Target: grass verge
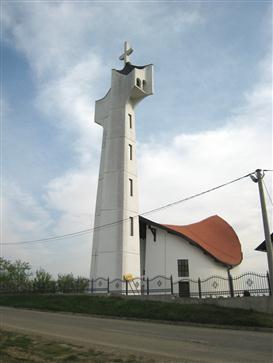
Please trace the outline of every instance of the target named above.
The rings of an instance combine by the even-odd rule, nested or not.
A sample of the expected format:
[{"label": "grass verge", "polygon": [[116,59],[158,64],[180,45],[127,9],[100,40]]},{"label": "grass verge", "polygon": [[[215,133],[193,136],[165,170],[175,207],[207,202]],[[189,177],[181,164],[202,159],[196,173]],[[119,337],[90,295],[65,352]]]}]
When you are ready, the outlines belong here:
[{"label": "grass verge", "polygon": [[21,308],[28,308],[51,311],[60,311],[76,313],[90,314],[119,317],[142,319],[165,320],[174,322],[178,322],[220,325],[225,326],[254,327],[273,328],[273,315],[242,309],[228,308],[212,305],[198,305],[187,305],[175,303],[170,303],[150,301],[133,300],[129,300],[118,297],[95,296],[83,295],[54,295],[23,294],[19,295],[4,295],[0,296],[0,305]]},{"label": "grass verge", "polygon": [[129,354],[127,357],[116,352],[105,352],[95,349],[89,349],[79,346],[55,341],[51,341],[47,339],[35,336],[31,336],[8,331],[0,330],[0,356],[1,362],[10,363],[46,363],[50,362],[67,363],[118,363],[136,363],[140,362],[147,363],[155,363],[156,361],[152,359],[143,357],[139,357]]}]

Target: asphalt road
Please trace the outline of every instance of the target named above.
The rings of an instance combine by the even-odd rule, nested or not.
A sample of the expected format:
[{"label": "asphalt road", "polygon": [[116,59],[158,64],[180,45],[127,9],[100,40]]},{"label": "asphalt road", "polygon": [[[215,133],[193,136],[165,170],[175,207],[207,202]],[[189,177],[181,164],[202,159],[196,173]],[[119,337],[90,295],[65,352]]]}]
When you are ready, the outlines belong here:
[{"label": "asphalt road", "polygon": [[260,332],[197,327],[144,322],[114,319],[109,319],[63,313],[52,313],[29,310],[0,307],[1,327],[18,331],[30,333],[70,342],[81,345],[109,349],[126,350],[143,354],[147,353],[157,357],[160,362],[176,361],[186,363],[196,362],[209,363],[219,362],[223,363],[230,362],[235,363],[239,362],[268,363],[273,363],[273,333]]}]

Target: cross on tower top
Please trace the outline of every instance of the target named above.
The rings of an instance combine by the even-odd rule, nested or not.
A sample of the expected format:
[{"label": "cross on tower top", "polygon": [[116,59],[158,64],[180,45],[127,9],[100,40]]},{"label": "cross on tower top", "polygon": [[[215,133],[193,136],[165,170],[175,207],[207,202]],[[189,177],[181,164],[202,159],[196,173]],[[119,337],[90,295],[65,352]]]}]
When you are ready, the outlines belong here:
[{"label": "cross on tower top", "polygon": [[129,63],[129,56],[133,51],[133,49],[132,49],[127,41],[125,41],[124,46],[124,52],[119,58],[119,60],[124,60],[124,64],[125,66],[128,61]]}]

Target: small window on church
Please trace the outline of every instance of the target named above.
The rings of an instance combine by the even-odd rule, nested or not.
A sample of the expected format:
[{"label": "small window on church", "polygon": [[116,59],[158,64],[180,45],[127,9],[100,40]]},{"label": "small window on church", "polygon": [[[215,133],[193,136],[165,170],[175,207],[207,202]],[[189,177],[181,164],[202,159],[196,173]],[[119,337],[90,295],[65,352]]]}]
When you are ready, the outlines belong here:
[{"label": "small window on church", "polygon": [[136,80],[136,83],[139,88],[140,86],[141,88],[141,81],[138,77]]},{"label": "small window on church", "polygon": [[129,178],[129,184],[130,196],[133,196],[133,180]]},{"label": "small window on church", "polygon": [[189,277],[189,269],[188,260],[186,259],[179,259],[178,261],[177,259],[178,265],[178,277]]},{"label": "small window on church", "polygon": [[133,148],[131,144],[129,144],[129,159],[132,160],[133,158]]},{"label": "small window on church", "polygon": [[132,115],[130,114],[128,114],[129,120],[129,126],[131,130],[132,128]]},{"label": "small window on church", "polygon": [[129,217],[130,219],[130,236],[133,236],[134,234],[134,222],[133,217]]},{"label": "small window on church", "polygon": [[145,91],[146,85],[146,81],[144,79],[142,82],[142,86]]}]

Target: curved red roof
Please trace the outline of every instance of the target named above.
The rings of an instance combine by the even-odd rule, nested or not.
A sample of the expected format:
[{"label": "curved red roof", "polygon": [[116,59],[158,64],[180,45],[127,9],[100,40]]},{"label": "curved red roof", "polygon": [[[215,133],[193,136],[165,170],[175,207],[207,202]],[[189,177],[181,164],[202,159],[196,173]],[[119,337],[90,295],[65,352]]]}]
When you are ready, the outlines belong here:
[{"label": "curved red roof", "polygon": [[173,231],[190,241],[196,244],[211,255],[218,261],[227,265],[235,266],[241,263],[243,257],[241,249],[241,245],[238,236],[230,225],[220,217],[215,215],[196,223],[184,226],[174,225],[162,225],[170,231]]}]

